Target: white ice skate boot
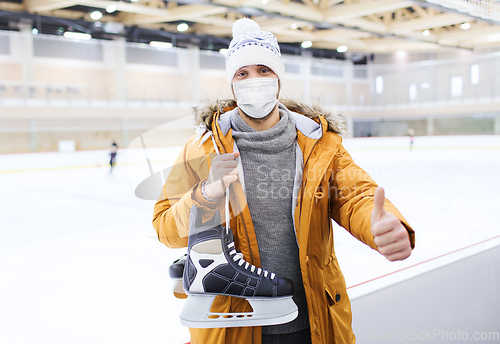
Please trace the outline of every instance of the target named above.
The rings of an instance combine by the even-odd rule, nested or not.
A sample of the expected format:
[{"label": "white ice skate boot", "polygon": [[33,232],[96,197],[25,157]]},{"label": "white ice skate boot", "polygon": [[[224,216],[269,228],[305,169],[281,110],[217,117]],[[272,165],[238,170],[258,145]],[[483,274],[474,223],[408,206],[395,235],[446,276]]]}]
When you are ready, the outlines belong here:
[{"label": "white ice skate boot", "polygon": [[[296,318],[298,314],[298,309],[292,298],[294,290],[293,283],[290,279],[278,277],[273,273],[258,268],[245,261],[242,254],[235,250],[232,229],[222,227],[218,211],[210,222],[202,224],[195,205],[191,208],[190,223],[190,233],[197,233],[190,236],[188,243],[188,252],[183,275],[183,287],[188,296],[186,303],[181,313],[181,323],[186,326],[196,328],[232,327],[274,325],[289,322]],[[250,304],[254,312],[232,313],[213,313],[209,310],[216,295],[222,295],[245,298]]]}]

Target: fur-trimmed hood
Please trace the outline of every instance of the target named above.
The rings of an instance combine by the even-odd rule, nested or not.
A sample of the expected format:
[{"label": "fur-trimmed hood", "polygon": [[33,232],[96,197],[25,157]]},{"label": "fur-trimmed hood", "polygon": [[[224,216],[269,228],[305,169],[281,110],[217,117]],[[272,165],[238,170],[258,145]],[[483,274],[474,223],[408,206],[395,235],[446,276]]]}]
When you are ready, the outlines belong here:
[{"label": "fur-trimmed hood", "polygon": [[[284,99],[280,98],[279,102],[285,106],[289,110],[305,116],[318,122],[320,116],[323,116],[326,120],[328,124],[327,130],[338,134],[344,138],[348,136],[346,128],[345,118],[340,114],[332,112],[329,108],[324,105],[316,104],[308,105],[289,99]],[[211,130],[213,119],[216,112],[220,110],[223,113],[235,108],[237,105],[235,100],[231,98],[225,99],[218,99],[214,101],[209,101],[204,104],[194,108],[196,125],[204,124],[207,130]]]}]

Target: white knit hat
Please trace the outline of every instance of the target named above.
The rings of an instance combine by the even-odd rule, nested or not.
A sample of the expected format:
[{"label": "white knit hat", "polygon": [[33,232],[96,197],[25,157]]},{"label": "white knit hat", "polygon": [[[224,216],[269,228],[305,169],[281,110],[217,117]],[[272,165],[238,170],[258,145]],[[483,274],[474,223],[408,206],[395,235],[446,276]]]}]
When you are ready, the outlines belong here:
[{"label": "white knit hat", "polygon": [[226,74],[229,86],[231,89],[232,80],[237,70],[242,67],[252,65],[263,65],[269,67],[277,76],[280,81],[283,77],[284,73],[284,65],[281,59],[281,55],[279,46],[275,36],[271,32],[265,31],[261,31],[259,25],[251,19],[247,18],[242,18],[235,22],[232,29],[233,35],[233,39],[230,44],[226,58]]}]

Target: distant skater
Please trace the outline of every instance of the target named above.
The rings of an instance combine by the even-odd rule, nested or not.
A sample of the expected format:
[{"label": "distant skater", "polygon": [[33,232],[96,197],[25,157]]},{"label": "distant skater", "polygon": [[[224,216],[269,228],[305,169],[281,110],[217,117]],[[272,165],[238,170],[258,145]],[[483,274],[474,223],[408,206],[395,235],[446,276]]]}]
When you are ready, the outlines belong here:
[{"label": "distant skater", "polygon": [[415,132],[413,128],[409,128],[408,130],[408,134],[410,137],[410,151],[412,151],[413,147],[414,138]]},{"label": "distant skater", "polygon": [[111,151],[109,155],[110,155],[110,163],[109,161],[110,167],[110,171],[109,173],[111,174],[116,163],[116,158],[118,147],[116,141],[113,141],[111,145]]}]

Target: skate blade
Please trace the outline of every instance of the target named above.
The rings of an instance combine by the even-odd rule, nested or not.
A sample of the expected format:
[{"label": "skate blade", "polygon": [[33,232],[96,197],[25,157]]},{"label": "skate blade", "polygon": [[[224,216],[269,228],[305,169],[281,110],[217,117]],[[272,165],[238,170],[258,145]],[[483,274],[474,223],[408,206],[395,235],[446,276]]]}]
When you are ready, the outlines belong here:
[{"label": "skate blade", "polygon": [[253,312],[231,313],[214,313],[210,312],[210,308],[215,297],[214,295],[194,295],[190,294],[180,316],[182,325],[187,327],[196,328],[221,328],[236,327],[257,326],[274,325],[286,323],[295,319],[298,315],[298,309],[291,297],[260,299],[247,299],[253,309]]}]

